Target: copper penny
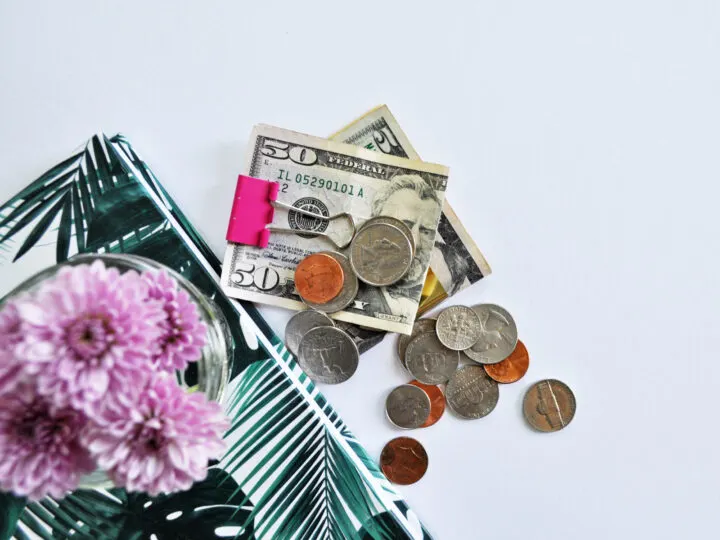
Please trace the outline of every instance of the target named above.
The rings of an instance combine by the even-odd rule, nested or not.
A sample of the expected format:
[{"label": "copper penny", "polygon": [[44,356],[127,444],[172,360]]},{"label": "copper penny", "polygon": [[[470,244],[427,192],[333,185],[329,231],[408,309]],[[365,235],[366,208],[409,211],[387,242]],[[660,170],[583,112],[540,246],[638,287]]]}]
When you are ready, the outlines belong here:
[{"label": "copper penny", "polygon": [[413,484],[422,478],[427,470],[428,466],[428,457],[424,448],[417,440],[407,437],[398,437],[388,442],[381,453],[380,462],[381,468],[386,477],[392,482],[396,484],[405,485]]},{"label": "copper penny", "polygon": [[490,377],[500,383],[512,383],[517,381],[525,375],[529,366],[529,354],[524,344],[519,339],[514,350],[505,360],[495,364],[486,364],[483,366]]},{"label": "copper penny", "polygon": [[319,253],[310,255],[301,261],[295,269],[295,285],[301,297],[306,300],[318,304],[325,304],[334,298],[341,292],[344,281],[344,275],[341,265],[332,257],[326,254]]},{"label": "copper penny", "polygon": [[535,383],[526,393],[523,403],[523,412],[526,419],[531,426],[537,430],[545,432],[551,432],[560,430],[566,427],[573,419],[576,411],[576,401],[572,390],[563,382],[553,379],[547,379]]},{"label": "copper penny", "polygon": [[427,394],[430,399],[431,405],[431,409],[429,417],[421,427],[428,427],[436,423],[442,416],[445,410],[446,403],[444,394],[443,393],[439,386],[425,384],[413,379],[409,384],[413,385],[423,390]]}]

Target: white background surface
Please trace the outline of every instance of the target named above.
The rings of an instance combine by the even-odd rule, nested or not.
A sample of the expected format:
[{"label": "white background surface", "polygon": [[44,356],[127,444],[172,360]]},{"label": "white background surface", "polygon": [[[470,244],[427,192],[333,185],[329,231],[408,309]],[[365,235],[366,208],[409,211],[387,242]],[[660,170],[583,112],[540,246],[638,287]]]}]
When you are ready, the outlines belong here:
[{"label": "white background surface", "polygon": [[[311,2],[115,2],[1,2],[0,7],[0,200],[8,197],[97,131],[124,132],[217,252],[221,253],[231,197],[252,124],[264,122],[319,135],[329,134],[377,104],[388,103],[421,156],[452,167],[448,198],[495,270],[492,276],[452,299],[453,303],[498,302],[513,312],[531,355],[531,369],[523,381],[502,388],[498,408],[484,420],[463,422],[448,414],[435,427],[413,433],[427,448],[431,466],[423,481],[400,491],[438,539],[498,539],[717,538],[720,470],[717,420],[720,233],[717,205],[720,168],[720,4],[716,1],[555,1]],[[373,457],[397,432],[383,419],[383,400],[389,389],[407,380],[396,359],[394,338],[363,356],[356,376],[344,385],[322,389]],[[521,420],[521,397],[532,382],[548,376],[565,380],[579,400],[576,419],[565,431],[549,435],[533,433]],[[282,333],[287,312],[264,310],[274,327]]]}]

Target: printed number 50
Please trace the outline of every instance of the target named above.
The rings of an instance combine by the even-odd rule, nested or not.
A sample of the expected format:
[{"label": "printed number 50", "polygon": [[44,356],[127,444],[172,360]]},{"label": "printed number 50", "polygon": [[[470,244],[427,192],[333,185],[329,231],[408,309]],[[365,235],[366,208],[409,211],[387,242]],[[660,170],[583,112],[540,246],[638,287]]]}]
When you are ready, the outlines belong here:
[{"label": "printed number 50", "polygon": [[230,278],[234,285],[242,287],[247,287],[254,286],[260,290],[265,291],[269,291],[278,285],[279,281],[279,274],[273,269],[266,267],[257,267],[253,264],[249,263],[239,263]]},{"label": "printed number 50", "polygon": [[300,165],[314,165],[317,161],[317,154],[313,149],[300,146],[292,146],[288,143],[269,139],[263,140],[263,145],[260,152],[265,156],[283,160],[289,159]]}]

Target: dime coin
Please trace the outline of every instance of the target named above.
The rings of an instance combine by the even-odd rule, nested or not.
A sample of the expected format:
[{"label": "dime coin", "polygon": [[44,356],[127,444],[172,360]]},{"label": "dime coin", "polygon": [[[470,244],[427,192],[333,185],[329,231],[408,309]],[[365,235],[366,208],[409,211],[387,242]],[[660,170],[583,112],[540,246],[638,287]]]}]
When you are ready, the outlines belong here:
[{"label": "dime coin", "polygon": [[422,383],[434,385],[444,383],[455,373],[459,362],[459,352],[450,350],[443,346],[434,333],[421,333],[408,344],[405,356],[407,368],[414,377]]},{"label": "dime coin", "polygon": [[321,326],[309,330],[301,340],[298,350],[298,361],[301,367],[312,380],[328,384],[337,384],[345,381],[353,375],[357,368],[359,360],[359,353],[356,345],[350,336],[343,331],[333,326]]},{"label": "dime coin", "polygon": [[413,484],[422,478],[427,470],[428,466],[428,456],[423,446],[415,439],[408,437],[398,437],[388,442],[381,453],[380,462],[381,468],[388,480],[396,484],[403,485]]},{"label": "dime coin", "polygon": [[412,429],[420,427],[428,420],[431,410],[431,404],[430,399],[423,389],[413,385],[407,384],[396,387],[391,391],[386,400],[386,413],[390,421],[398,427],[405,429]]},{"label": "dime coin", "polygon": [[480,335],[480,321],[478,316],[473,309],[463,306],[458,305],[449,307],[440,313],[437,320],[436,332],[441,343],[451,350],[464,350],[469,348],[476,343]]},{"label": "dime coin", "polygon": [[304,299],[305,303],[312,308],[327,313],[333,313],[344,309],[353,302],[357,294],[359,287],[359,283],[347,257],[340,253],[332,251],[325,251],[317,253],[319,254],[330,256],[339,263],[342,268],[344,276],[344,281],[342,289],[336,297],[324,304],[314,303]]},{"label": "dime coin", "polygon": [[517,381],[525,375],[529,366],[529,355],[527,350],[522,341],[518,340],[514,351],[504,360],[495,364],[487,364],[483,366],[489,376],[498,382],[503,383],[512,383]]},{"label": "dime coin", "polygon": [[334,326],[334,322],[326,314],[313,310],[305,310],[297,313],[291,317],[286,326],[285,333],[285,340],[287,348],[293,355],[297,356],[299,344],[302,338],[310,329],[320,326]]},{"label": "dime coin", "polygon": [[445,397],[440,387],[435,385],[427,385],[413,379],[409,384],[416,386],[422,389],[428,396],[430,398],[431,406],[430,414],[427,420],[421,427],[428,427],[436,423],[442,416],[445,410]]},{"label": "dime coin", "polygon": [[482,364],[492,364],[497,363],[507,358],[514,349],[517,343],[517,327],[511,315],[502,307],[492,304],[482,304],[473,307],[480,320],[480,328],[478,340],[472,347],[463,351],[469,358]]},{"label": "dime coin", "polygon": [[350,260],[352,267],[359,279],[373,286],[387,286],[397,282],[404,277],[411,267],[413,257],[411,241],[399,228],[383,223],[372,223],[361,228],[354,237],[350,249]]},{"label": "dime coin", "polygon": [[414,258],[415,250],[415,243],[414,238],[412,232],[408,226],[402,221],[392,217],[386,216],[379,216],[377,217],[371,218],[363,224],[363,227],[373,223],[381,223],[389,225],[394,226],[400,229],[410,241],[413,255]]},{"label": "dime coin", "polygon": [[531,426],[537,430],[545,432],[551,432],[560,430],[566,427],[573,419],[576,411],[576,401],[572,390],[563,382],[553,379],[548,379],[537,382],[527,391],[523,403],[523,412],[526,419]]},{"label": "dime coin", "polygon": [[341,265],[332,257],[326,254],[316,253],[306,257],[297,265],[294,276],[296,288],[301,297],[313,303],[324,304],[336,297],[343,288],[344,275]]},{"label": "dime coin", "polygon": [[446,388],[447,404],[461,417],[469,419],[481,418],[489,414],[496,407],[499,397],[499,391],[497,382],[491,379],[481,366],[467,365],[458,370],[450,379]]},{"label": "dime coin", "polygon": [[411,335],[400,334],[398,341],[398,353],[401,363],[406,370],[407,366],[405,360],[405,353],[408,345],[412,339],[421,333],[435,333],[436,320],[427,318],[425,319],[419,319],[415,321]]}]

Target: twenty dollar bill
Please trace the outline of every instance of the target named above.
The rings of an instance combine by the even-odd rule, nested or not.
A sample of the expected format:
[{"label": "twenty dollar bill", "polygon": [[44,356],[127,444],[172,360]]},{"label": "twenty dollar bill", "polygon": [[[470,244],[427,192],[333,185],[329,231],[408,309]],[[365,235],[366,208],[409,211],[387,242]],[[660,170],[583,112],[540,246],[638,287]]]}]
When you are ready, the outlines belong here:
[{"label": "twenty dollar bill", "polygon": [[[415,319],[432,252],[448,179],[448,169],[442,166],[394,156],[269,126],[255,127],[249,141],[250,151],[244,173],[249,176],[279,183],[278,202],[326,216],[349,213],[359,226],[370,217],[387,215],[403,219],[418,235],[413,263],[406,277],[391,287],[378,288],[362,285],[354,302],[346,310],[333,314],[333,318],[368,328],[410,334]],[[291,228],[291,233],[272,232],[267,248],[228,243],[223,266],[222,285],[226,294],[236,298],[294,309],[305,309],[294,286],[294,272],[297,265],[306,255],[333,248],[329,241],[311,233],[320,232],[336,237],[343,235],[341,220],[323,220],[276,208],[273,226]]]},{"label": "twenty dollar bill", "polygon": [[[465,229],[446,199],[445,199],[430,263],[430,268],[423,288],[421,300],[418,311],[418,316],[427,311],[446,298],[473,284],[491,273],[491,269],[486,260]],[[386,154],[420,161],[419,156],[387,106],[383,105],[370,111],[330,137],[330,139],[343,142]]]}]

